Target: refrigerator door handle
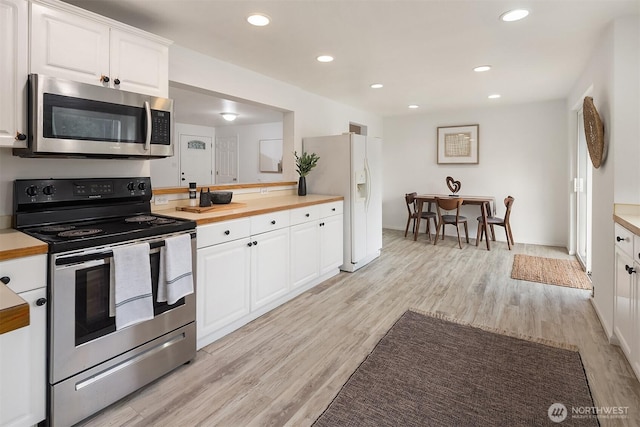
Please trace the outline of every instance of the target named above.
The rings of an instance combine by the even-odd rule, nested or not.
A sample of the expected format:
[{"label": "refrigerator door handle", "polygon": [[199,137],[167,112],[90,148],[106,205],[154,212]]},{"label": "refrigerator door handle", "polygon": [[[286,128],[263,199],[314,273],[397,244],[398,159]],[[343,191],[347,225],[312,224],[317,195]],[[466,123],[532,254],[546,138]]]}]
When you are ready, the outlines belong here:
[{"label": "refrigerator door handle", "polygon": [[371,195],[371,175],[369,167],[368,158],[365,157],[365,167],[367,184],[367,192],[365,208],[368,211],[370,203]]}]

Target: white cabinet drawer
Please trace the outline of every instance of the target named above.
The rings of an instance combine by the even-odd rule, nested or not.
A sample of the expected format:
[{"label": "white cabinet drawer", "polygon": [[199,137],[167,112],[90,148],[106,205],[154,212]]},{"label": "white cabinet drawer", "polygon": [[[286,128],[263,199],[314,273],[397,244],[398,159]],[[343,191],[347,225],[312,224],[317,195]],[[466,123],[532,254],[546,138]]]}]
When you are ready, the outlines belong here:
[{"label": "white cabinet drawer", "polygon": [[319,205],[313,205],[304,207],[290,210],[291,225],[295,225],[310,221],[316,220],[320,218],[320,210]]},{"label": "white cabinet drawer", "polygon": [[197,247],[201,248],[238,239],[249,236],[251,221],[248,219],[241,219],[226,221],[197,227]]},{"label": "white cabinet drawer", "polygon": [[635,259],[633,252],[634,237],[633,233],[622,226],[616,223],[614,224],[615,236],[615,244],[625,253],[629,256]]},{"label": "white cabinet drawer", "polygon": [[326,203],[320,205],[320,217],[326,217],[334,215],[343,214],[343,201],[338,201],[336,202]]},{"label": "white cabinet drawer", "polygon": [[290,226],[289,225],[289,210],[283,210],[260,215],[252,216],[251,219],[251,234],[254,235],[278,229]]},{"label": "white cabinet drawer", "polygon": [[0,262],[0,277],[7,277],[10,281],[6,284],[14,293],[19,293],[36,289],[46,287],[47,265],[47,256],[43,254],[13,259]]}]

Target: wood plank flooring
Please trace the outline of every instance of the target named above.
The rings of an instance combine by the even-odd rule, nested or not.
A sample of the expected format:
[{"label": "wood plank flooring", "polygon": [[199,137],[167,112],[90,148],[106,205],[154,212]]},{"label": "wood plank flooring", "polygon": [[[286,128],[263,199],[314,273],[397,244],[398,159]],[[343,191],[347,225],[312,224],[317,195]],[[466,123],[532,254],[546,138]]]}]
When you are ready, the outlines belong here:
[{"label": "wood plank flooring", "polygon": [[342,273],[201,350],[191,364],[183,366],[85,421],[84,426],[309,426],[326,407],[350,375],[402,313],[409,308],[445,314],[459,320],[528,336],[578,345],[596,405],[629,407],[626,419],[600,419],[603,426],[640,426],[640,386],[619,348],[609,344],[589,299],[590,291],[512,280],[510,274],[514,253],[561,258],[570,258],[562,248],[518,244],[509,252],[505,243],[494,243],[490,252],[471,243],[460,250],[451,236],[433,246],[422,233],[417,242],[395,230],[384,230],[384,247],[382,257],[355,273]]}]

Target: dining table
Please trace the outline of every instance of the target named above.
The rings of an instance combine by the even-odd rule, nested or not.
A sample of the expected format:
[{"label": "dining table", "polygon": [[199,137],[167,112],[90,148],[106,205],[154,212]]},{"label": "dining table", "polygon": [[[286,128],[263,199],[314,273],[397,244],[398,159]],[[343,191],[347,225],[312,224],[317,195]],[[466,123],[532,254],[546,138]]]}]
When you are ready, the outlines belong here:
[{"label": "dining table", "polygon": [[483,219],[483,223],[487,250],[490,250],[490,240],[488,236],[489,225],[487,219],[488,216],[495,212],[495,197],[490,196],[456,195],[430,194],[423,194],[415,196],[417,215],[414,236],[414,241],[417,240],[421,217],[423,210],[424,203],[428,203],[430,210],[431,203],[435,203],[437,198],[462,198],[462,205],[479,205]]}]

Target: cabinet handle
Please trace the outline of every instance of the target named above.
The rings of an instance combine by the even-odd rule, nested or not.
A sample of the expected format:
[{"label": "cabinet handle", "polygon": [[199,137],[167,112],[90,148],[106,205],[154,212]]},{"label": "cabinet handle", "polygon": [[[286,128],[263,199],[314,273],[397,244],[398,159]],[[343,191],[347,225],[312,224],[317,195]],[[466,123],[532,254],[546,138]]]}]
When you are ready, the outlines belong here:
[{"label": "cabinet handle", "polygon": [[121,82],[120,81],[117,77],[114,81],[115,86],[116,85],[120,85]]},{"label": "cabinet handle", "polygon": [[0,278],[0,282],[1,282],[6,285],[7,284],[10,282],[10,278],[8,276],[4,276]]},{"label": "cabinet handle", "polygon": [[336,208],[332,208],[332,211],[336,211]]},{"label": "cabinet handle", "polygon": [[304,215],[306,216],[304,217],[308,217],[311,215],[308,213]]},{"label": "cabinet handle", "polygon": [[42,306],[46,304],[47,303],[47,299],[45,298],[40,298],[36,300],[36,305],[38,306]]},{"label": "cabinet handle", "polygon": [[27,139],[27,136],[25,134],[18,132],[17,131],[15,139],[19,141],[23,141]]},{"label": "cabinet handle", "polygon": [[275,225],[276,223],[275,219],[274,221],[273,219],[271,222],[272,225]]},{"label": "cabinet handle", "polygon": [[252,244],[254,243],[250,242],[246,245],[250,247],[254,245]]},{"label": "cabinet handle", "polygon": [[257,241],[253,241],[253,245],[257,245],[259,243]]},{"label": "cabinet handle", "polygon": [[636,272],[634,268],[628,265],[625,265],[625,269],[628,273],[630,275]]},{"label": "cabinet handle", "polygon": [[225,235],[229,235],[230,234],[230,230],[225,230],[224,233]]},{"label": "cabinet handle", "polygon": [[108,76],[102,75],[100,79],[101,82],[107,83],[111,80],[110,79]]},{"label": "cabinet handle", "polygon": [[626,239],[623,238],[619,236],[616,236],[616,241],[619,242],[626,240]]}]

